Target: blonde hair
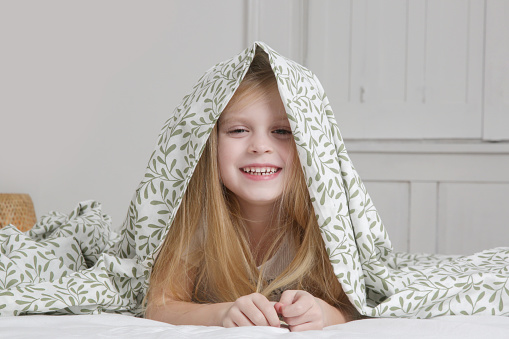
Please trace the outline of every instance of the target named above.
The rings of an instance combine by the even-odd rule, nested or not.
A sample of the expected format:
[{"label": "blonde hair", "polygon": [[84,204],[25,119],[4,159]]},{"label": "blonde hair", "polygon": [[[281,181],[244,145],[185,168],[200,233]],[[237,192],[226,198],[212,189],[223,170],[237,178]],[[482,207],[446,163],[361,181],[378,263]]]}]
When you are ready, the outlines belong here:
[{"label": "blonde hair", "polygon": [[[343,310],[346,316],[355,317],[358,313],[348,300],[338,280],[334,274],[319,229],[294,141],[293,161],[285,187],[274,212],[277,227],[268,239],[270,246],[263,259],[263,264],[275,253],[283,237],[288,237],[297,250],[294,259],[281,274],[269,283],[263,279],[263,266],[259,271],[250,248],[246,227],[240,213],[240,209],[236,196],[221,184],[217,160],[217,124],[210,136],[185,193],[178,211],[158,256],[152,271],[148,298],[151,303],[164,304],[165,295],[174,300],[207,303],[234,301],[241,296],[258,292],[269,298],[279,289],[302,289]],[[266,52],[257,50],[250,69],[225,110],[248,104],[277,90],[277,83]]]}]

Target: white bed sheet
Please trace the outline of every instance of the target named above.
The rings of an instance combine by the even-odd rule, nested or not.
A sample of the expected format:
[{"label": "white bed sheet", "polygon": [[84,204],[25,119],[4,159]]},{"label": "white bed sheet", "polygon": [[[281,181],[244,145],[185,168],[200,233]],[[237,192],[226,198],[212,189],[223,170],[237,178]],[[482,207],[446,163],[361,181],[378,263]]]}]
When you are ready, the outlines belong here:
[{"label": "white bed sheet", "polygon": [[73,338],[151,338],[265,338],[343,338],[381,338],[481,338],[486,339],[509,338],[509,317],[473,316],[467,316],[441,317],[427,320],[387,318],[362,320],[326,328],[322,331],[313,331],[294,333],[284,329],[265,327],[248,327],[227,329],[220,327],[192,326],[176,326],[150,320],[137,318],[125,315],[102,314],[100,315],[51,316],[40,315],[16,317],[0,317],[0,338],[34,338],[38,339]]}]

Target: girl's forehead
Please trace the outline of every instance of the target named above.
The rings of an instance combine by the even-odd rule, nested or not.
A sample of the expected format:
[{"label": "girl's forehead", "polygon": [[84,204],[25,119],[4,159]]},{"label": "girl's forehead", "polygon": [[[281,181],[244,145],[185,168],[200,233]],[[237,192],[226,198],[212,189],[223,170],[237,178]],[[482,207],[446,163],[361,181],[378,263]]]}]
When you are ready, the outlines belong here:
[{"label": "girl's forehead", "polygon": [[270,117],[274,120],[288,121],[285,109],[278,92],[276,91],[268,94],[256,95],[256,94],[244,96],[239,100],[228,106],[223,112],[220,117],[220,121],[225,122],[233,119],[237,119],[253,117],[255,118],[264,113],[270,113]]},{"label": "girl's forehead", "polygon": [[277,105],[266,103],[258,103],[251,106],[243,107],[242,109],[238,110],[233,107],[227,111],[224,111],[221,115],[219,120],[221,124],[227,124],[240,122],[257,121],[269,121],[273,124],[289,124],[289,122],[285,111],[283,105]]}]

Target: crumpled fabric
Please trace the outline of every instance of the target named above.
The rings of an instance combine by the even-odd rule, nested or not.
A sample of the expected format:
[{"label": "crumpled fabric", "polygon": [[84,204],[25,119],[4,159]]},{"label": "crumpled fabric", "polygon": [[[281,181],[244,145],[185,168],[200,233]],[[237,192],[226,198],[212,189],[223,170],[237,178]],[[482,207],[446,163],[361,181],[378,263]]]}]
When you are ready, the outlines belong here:
[{"label": "crumpled fabric", "polygon": [[54,214],[43,218],[30,232],[23,234],[10,227],[0,230],[0,314],[59,313],[140,312],[155,256],[167,233],[208,137],[219,117],[247,72],[257,45],[268,54],[292,130],[321,233],[335,273],[349,299],[361,314],[377,317],[404,317],[427,318],[441,315],[472,314],[509,315],[509,248],[496,248],[469,256],[416,255],[393,252],[389,237],[369,195],[349,157],[327,97],[317,77],[306,68],[282,56],[262,42],[257,42],[238,55],[213,67],[203,75],[164,125],[141,182],[129,207],[126,220],[119,235],[110,231],[110,219],[101,213],[99,204],[93,201],[81,203],[70,215]]}]

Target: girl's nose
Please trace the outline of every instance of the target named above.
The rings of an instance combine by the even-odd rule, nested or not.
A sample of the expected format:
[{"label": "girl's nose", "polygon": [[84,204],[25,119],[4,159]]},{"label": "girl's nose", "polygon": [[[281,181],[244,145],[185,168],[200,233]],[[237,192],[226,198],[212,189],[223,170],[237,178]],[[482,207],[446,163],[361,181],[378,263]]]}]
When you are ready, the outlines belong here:
[{"label": "girl's nose", "polygon": [[251,140],[248,151],[251,153],[255,153],[259,154],[266,153],[270,153],[273,151],[273,147],[268,137],[264,135],[254,135],[251,139]]}]

